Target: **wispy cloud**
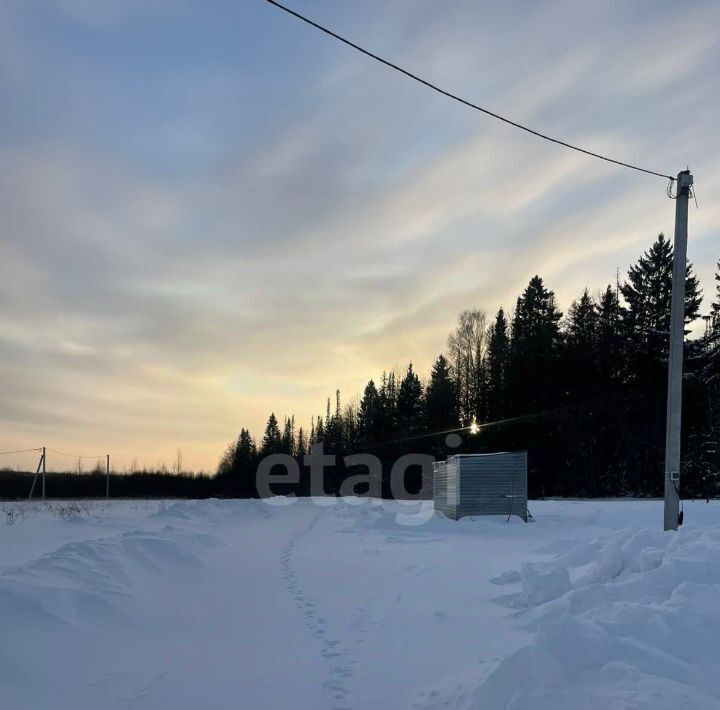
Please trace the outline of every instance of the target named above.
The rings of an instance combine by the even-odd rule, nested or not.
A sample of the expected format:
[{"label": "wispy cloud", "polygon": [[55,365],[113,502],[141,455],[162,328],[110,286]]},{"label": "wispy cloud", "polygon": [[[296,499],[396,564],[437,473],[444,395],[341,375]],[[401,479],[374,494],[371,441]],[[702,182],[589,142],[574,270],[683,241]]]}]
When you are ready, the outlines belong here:
[{"label": "wispy cloud", "polygon": [[[36,4],[12,3],[0,9],[0,85],[9,108],[0,118],[4,160],[0,166],[0,393],[1,444],[112,449],[117,462],[170,460],[179,444],[189,465],[210,467],[242,424],[258,430],[271,409],[309,419],[338,385],[349,398],[382,369],[412,361],[424,369],[441,349],[458,310],[470,306],[510,309],[529,277],[539,271],[566,307],[584,286],[600,288],[631,263],[660,229],[670,233],[674,217],[661,180],[635,175],[541,142],[451,103],[273,12],[262,4],[95,3],[66,0]],[[449,88],[547,132],[662,171],[676,171],[689,162],[697,177],[700,209],[692,213],[690,255],[709,287],[720,236],[718,132],[720,101],[713,90],[720,63],[717,3],[614,5],[591,3],[457,3],[451,12],[433,2],[389,6],[379,0],[361,5],[313,3],[307,11]]]}]

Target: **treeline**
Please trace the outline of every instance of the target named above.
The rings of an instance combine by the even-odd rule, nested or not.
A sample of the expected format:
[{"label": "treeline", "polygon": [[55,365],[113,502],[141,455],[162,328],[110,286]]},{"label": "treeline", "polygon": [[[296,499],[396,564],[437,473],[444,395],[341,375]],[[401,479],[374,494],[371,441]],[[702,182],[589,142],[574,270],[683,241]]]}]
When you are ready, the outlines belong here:
[{"label": "treeline", "polygon": [[[114,499],[121,498],[205,498],[218,496],[221,492],[217,478],[206,474],[178,473],[156,470],[146,470],[123,474],[114,472],[110,474],[110,497]],[[46,497],[52,499],[105,499],[107,482],[105,473],[47,472],[46,477]],[[23,500],[28,498],[35,472],[22,472],[6,470],[0,470],[0,499]],[[41,497],[41,481],[39,475],[32,496],[36,500]]]},{"label": "treeline", "polygon": [[[284,417],[282,424],[272,413],[258,443],[244,427],[222,457],[217,473],[219,487],[225,495],[256,496],[254,476],[259,458],[281,452],[301,459],[314,443],[323,441],[325,452],[341,456],[364,451],[376,454],[382,461],[385,480],[392,464],[402,453],[429,453],[443,459],[448,453],[527,449],[529,461],[529,484],[531,496],[653,496],[662,495],[666,396],[673,248],[662,233],[625,275],[595,295],[586,288],[563,315],[553,293],[539,275],[532,278],[509,314],[502,307],[488,322],[482,310],[464,310],[448,339],[447,352],[438,356],[428,377],[422,380],[411,364],[403,372],[387,371],[377,382],[370,379],[358,404],[342,404],[339,391],[307,429],[296,425],[294,416]],[[683,496],[716,496],[720,483],[720,262],[711,306],[704,316],[703,334],[686,342],[683,414]],[[689,262],[686,271],[685,323],[689,326],[701,316],[702,291]],[[326,479],[326,492],[334,495],[349,472],[340,461]],[[462,445],[450,452],[445,443],[445,432],[462,427]],[[289,492],[307,493],[309,485],[305,474]],[[473,422],[480,424],[478,435],[470,435],[467,428]],[[409,472],[415,485],[419,487],[419,472]]]}]

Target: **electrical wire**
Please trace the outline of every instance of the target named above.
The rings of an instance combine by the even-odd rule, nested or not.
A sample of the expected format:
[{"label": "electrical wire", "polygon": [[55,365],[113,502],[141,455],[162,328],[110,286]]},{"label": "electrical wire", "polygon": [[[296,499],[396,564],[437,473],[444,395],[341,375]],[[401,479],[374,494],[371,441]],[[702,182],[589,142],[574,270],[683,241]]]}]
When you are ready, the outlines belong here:
[{"label": "electrical wire", "polygon": [[364,447],[364,449],[369,449],[387,446],[388,445],[397,444],[450,434],[470,430],[470,426],[462,426],[456,428],[432,432],[412,436],[396,439],[379,441]]},{"label": "electrical wire", "polygon": [[20,450],[10,451],[4,451],[0,452],[0,455],[6,455],[24,453],[29,452],[33,452],[42,451],[42,447],[36,447],[38,448],[33,448]]},{"label": "electrical wire", "polygon": [[471,102],[436,85],[362,47],[342,36],[282,4],[274,0],[264,0],[272,5],[344,44],[398,72],[449,98],[498,120],[542,139],[598,159],[637,171],[674,181],[675,177],[643,168],[638,166],[605,156],[544,134]]},{"label": "electrical wire", "polygon": [[49,452],[75,459],[102,459],[106,458],[107,454],[102,454],[97,456],[87,455],[77,455],[59,451],[51,448],[46,448],[46,451]]}]

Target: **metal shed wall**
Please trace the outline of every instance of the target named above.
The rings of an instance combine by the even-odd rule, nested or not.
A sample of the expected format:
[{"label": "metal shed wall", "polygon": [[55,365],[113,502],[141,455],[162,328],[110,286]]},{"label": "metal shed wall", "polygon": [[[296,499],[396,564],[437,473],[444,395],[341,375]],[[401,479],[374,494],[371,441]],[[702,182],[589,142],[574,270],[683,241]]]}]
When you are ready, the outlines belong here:
[{"label": "metal shed wall", "polygon": [[436,462],[433,466],[433,493],[434,509],[453,519],[457,519],[458,498],[457,481],[457,462],[452,458],[446,461]]},{"label": "metal shed wall", "polygon": [[[475,515],[517,515],[525,520],[527,513],[527,452],[504,452],[491,454],[456,455],[436,465],[435,476],[438,481],[434,486],[435,508],[452,519]],[[453,502],[452,506],[448,504],[449,500]]]}]

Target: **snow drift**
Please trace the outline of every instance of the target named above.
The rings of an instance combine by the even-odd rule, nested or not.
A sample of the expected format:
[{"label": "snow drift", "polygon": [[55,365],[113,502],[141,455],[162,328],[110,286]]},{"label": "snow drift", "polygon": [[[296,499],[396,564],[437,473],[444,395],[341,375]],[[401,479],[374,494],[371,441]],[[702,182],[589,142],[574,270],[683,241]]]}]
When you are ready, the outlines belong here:
[{"label": "snow drift", "polygon": [[66,516],[34,503],[0,530],[4,553],[0,576],[0,607],[4,635],[0,648],[0,697],[5,707],[52,707],[60,710],[248,707],[353,709],[392,708],[479,710],[660,710],[720,708],[720,613],[720,505],[686,504],[689,526],[674,535],[657,531],[662,519],[661,502],[535,502],[533,524],[495,519],[446,520],[432,516],[426,503],[303,499],[279,508],[256,501],[187,501],[167,505],[127,501],[84,508],[83,515]]}]

